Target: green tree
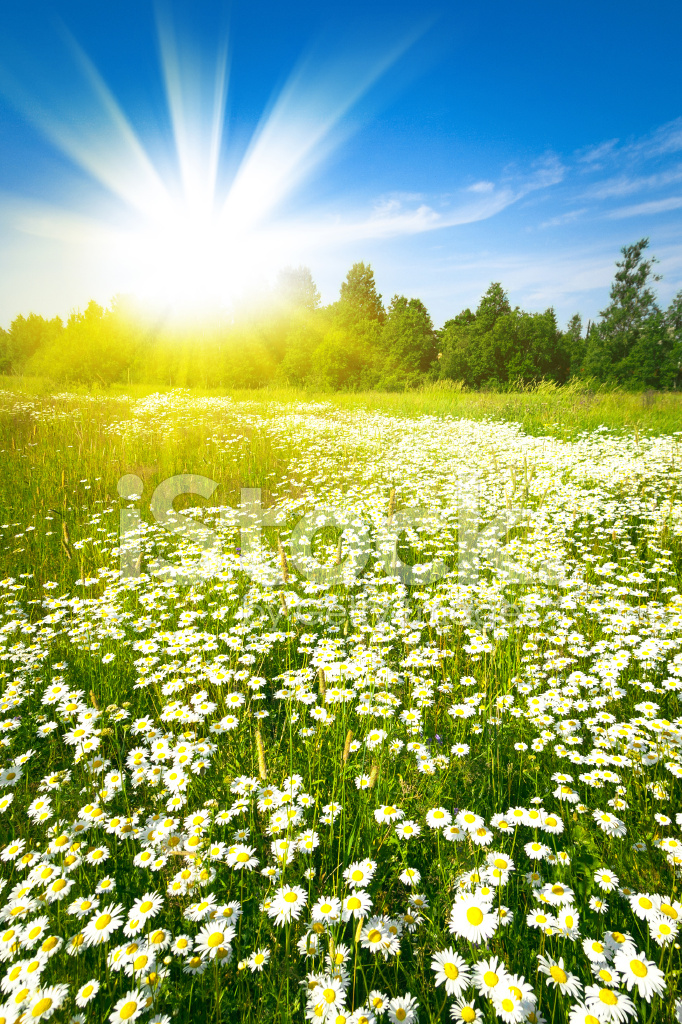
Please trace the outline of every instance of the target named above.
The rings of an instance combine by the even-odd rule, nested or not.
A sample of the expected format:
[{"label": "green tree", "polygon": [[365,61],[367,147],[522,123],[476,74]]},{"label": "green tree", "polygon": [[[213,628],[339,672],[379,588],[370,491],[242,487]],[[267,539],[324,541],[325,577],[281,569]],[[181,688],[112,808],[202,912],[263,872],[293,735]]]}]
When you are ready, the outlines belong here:
[{"label": "green tree", "polygon": [[353,264],[341,286],[339,300],[336,306],[342,320],[346,322],[354,322],[364,320],[373,320],[383,324],[385,318],[385,312],[382,302],[382,297],[377,291],[374,275],[371,265],[360,262]]},{"label": "green tree", "polygon": [[468,309],[446,323],[440,333],[442,349],[440,367],[441,377],[464,381],[467,386],[504,385],[517,381],[531,382],[544,377],[560,381],[567,377],[567,359],[553,309],[549,308],[544,313],[527,313],[516,307],[512,309],[506,293],[498,282],[493,282],[482,297],[475,314]]},{"label": "green tree", "polygon": [[417,298],[408,299],[404,296],[394,295],[389,308],[387,318],[382,329],[381,344],[386,356],[385,376],[389,378],[394,377],[399,384],[399,377],[406,384],[433,367],[437,354],[438,339],[430,315],[422,302]]},{"label": "green tree", "polygon": [[7,333],[6,361],[12,373],[21,373],[34,355],[41,350],[46,348],[54,343],[58,343],[64,329],[63,321],[58,317],[48,320],[37,314],[31,313],[26,317],[19,315],[13,320]]},{"label": "green tree", "polygon": [[0,373],[7,373],[11,371],[11,362],[9,354],[9,333],[1,327],[0,329]]},{"label": "green tree", "polygon": [[584,359],[586,348],[586,340],[582,333],[582,316],[578,313],[571,318],[563,335],[563,345],[568,365],[567,370],[570,377],[579,376]]},{"label": "green tree", "polygon": [[650,243],[647,237],[622,248],[623,259],[616,262],[617,270],[610,293],[610,303],[600,314],[600,320],[590,332],[583,365],[584,373],[599,380],[634,387],[669,387],[674,382],[677,370],[674,354],[675,344],[665,315],[659,307],[650,284],[662,278],[652,271],[657,258],[644,259],[644,253]]},{"label": "green tree", "polygon": [[321,299],[320,293],[312,277],[310,269],[306,266],[298,266],[297,268],[287,267],[279,272],[277,286],[277,292],[286,307],[292,310],[305,310],[312,312],[319,307]]},{"label": "green tree", "polygon": [[664,315],[664,325],[670,344],[670,364],[671,384],[674,388],[682,386],[682,289],[674,297]]},{"label": "green tree", "polygon": [[494,383],[506,379],[504,372],[500,375],[499,359],[495,356],[495,344],[492,333],[499,318],[512,312],[507,295],[499,282],[493,282],[482,297],[475,313],[468,309],[446,322],[440,332],[440,338],[442,350],[440,365],[440,377],[463,381],[468,387],[477,387],[484,383]]}]

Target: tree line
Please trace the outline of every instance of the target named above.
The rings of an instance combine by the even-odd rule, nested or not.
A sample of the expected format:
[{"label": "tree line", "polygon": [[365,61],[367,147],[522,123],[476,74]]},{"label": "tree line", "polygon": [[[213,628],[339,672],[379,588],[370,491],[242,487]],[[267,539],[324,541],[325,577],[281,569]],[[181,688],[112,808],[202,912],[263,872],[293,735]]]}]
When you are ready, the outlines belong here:
[{"label": "tree line", "polygon": [[565,330],[559,329],[553,307],[533,314],[512,306],[500,282],[492,282],[474,311],[467,307],[436,330],[426,307],[419,299],[395,294],[386,308],[378,291],[371,265],[355,262],[341,285],[338,301],[322,307],[319,292],[307,266],[281,272],[273,299],[261,309],[190,330],[142,320],[124,298],[117,296],[106,310],[92,300],[84,311],[73,312],[66,322],[33,314],[17,316],[6,331],[0,328],[0,372],[43,376],[63,383],[139,383],[197,386],[256,387],[271,383],[330,389],[408,389],[439,380],[460,382],[468,388],[511,388],[545,379],[561,384],[577,378],[636,389],[682,387],[682,290],[664,310],[653,292],[655,257],[647,256],[648,238],[622,248],[610,294],[610,301],[597,320],[584,326],[580,314],[573,315]]}]

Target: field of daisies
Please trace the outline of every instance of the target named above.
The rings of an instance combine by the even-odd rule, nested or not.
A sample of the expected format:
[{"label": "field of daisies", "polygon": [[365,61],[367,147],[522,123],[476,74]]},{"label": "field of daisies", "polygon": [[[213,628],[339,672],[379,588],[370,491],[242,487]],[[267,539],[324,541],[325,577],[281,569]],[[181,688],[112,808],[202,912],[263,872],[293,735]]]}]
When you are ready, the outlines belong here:
[{"label": "field of daisies", "polygon": [[338,408],[331,401],[283,402],[204,397],[183,390],[149,395],[31,394],[0,390],[0,1022],[253,1022],[355,1024],[475,1022],[586,1024],[682,1021],[680,933],[682,908],[682,435],[602,428],[565,438],[527,435],[516,423]]}]

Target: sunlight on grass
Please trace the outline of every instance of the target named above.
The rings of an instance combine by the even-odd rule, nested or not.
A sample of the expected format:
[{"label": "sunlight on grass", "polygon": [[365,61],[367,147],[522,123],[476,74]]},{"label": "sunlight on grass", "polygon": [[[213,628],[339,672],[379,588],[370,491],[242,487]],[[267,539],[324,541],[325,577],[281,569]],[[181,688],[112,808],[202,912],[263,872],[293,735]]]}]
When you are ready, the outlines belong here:
[{"label": "sunlight on grass", "polygon": [[[2,1021],[261,1021],[355,1024],[406,1021],[600,1022],[632,1019],[669,1024],[679,1018],[682,729],[682,449],[678,397],[543,387],[516,393],[472,393],[442,386],[402,394],[158,391],[140,388],[54,393],[45,382],[7,380],[0,391],[0,635],[2,642],[0,747]],[[216,483],[208,501],[188,492],[178,499],[175,533],[154,514],[161,484],[182,473]]]}]

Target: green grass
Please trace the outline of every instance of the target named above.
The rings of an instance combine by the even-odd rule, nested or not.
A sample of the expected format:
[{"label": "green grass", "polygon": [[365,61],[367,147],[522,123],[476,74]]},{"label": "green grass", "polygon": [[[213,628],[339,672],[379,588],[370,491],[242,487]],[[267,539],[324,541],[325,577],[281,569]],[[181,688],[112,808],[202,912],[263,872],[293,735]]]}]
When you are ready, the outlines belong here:
[{"label": "green grass", "polygon": [[[163,907],[146,932],[196,935],[202,926],[184,916],[188,906],[210,891],[219,905],[241,904],[230,959],[195,976],[182,972],[190,962],[163,949],[147,992],[154,1003],[141,1019],[303,1022],[306,972],[324,970],[323,954],[347,946],[346,1005],[359,1008],[372,991],[417,998],[421,1024],[449,1021],[447,992],[433,984],[432,955],[452,945],[470,965],[493,954],[532,985],[545,1020],[567,1022],[572,1000],[545,985],[536,954],[558,957],[586,985],[593,981],[581,939],[624,931],[665,973],[665,992],[650,1004],[633,993],[641,1021],[672,1024],[680,969],[679,947],[659,947],[622,892],[601,893],[594,876],[600,866],[616,872],[622,888],[678,899],[681,875],[656,845],[663,836],[679,837],[680,780],[665,767],[680,763],[680,705],[671,659],[682,649],[682,518],[678,395],[642,396],[543,389],[515,394],[476,394],[440,389],[405,394],[335,395],[265,392],[173,394],[139,405],[150,389],[53,395],[46,381],[6,381],[0,404],[0,635],[4,638],[1,770],[33,750],[2,821],[4,847],[20,837],[42,859],[56,820],[77,857],[68,899],[47,903],[37,881],[31,890],[49,933],[69,941],[84,924],[66,910],[73,898],[89,896],[108,872],[117,888],[101,902],[131,904],[153,889],[163,895]],[[197,753],[174,833],[188,839],[184,815],[234,807],[239,776],[279,789],[295,774],[311,803],[281,837],[314,828],[320,845],[284,867],[284,882],[303,888],[308,904],[298,921],[279,928],[262,908],[275,890],[268,878],[207,857],[211,843],[235,843],[235,829],[246,828],[260,868],[274,863],[269,813],[250,798],[230,824],[207,823],[194,891],[169,891],[183,858],[172,847],[158,871],[132,863],[144,848],[142,828],[152,814],[169,815],[165,783],[136,785],[129,751],[152,746],[155,736],[130,728],[143,715],[175,745],[216,743]],[[291,530],[306,509],[327,503],[345,507],[380,531],[382,519],[415,504],[427,509],[419,529],[401,538],[395,555],[407,563],[442,556],[453,574],[424,587],[406,588],[373,557],[361,575],[344,586],[313,586],[293,567]],[[489,820],[536,799],[563,824],[559,835],[529,826],[494,832],[493,848],[516,864],[492,903],[511,909],[514,919],[480,946],[448,931],[448,918],[464,873],[483,869],[487,850],[473,839],[452,843],[425,823],[429,808],[467,809]],[[196,556],[196,549],[156,525],[148,507],[156,486],[178,473],[202,474],[219,483],[212,501],[178,500],[221,536],[224,564],[192,584],[165,582],[149,573],[154,557]],[[371,913],[404,922],[400,943],[385,959],[365,947],[357,919],[320,930],[320,952],[306,961],[297,948],[318,897],[349,895],[343,870],[365,856],[375,861]],[[43,971],[47,984],[69,983],[71,992],[55,1020],[69,1020],[78,986],[97,977],[101,992],[83,1010],[87,1022],[103,1023],[135,981],[108,967],[102,946],[76,956],[58,952]],[[474,584],[456,574],[464,522],[448,513],[473,495],[472,478],[456,486],[461,469],[477,469],[480,528],[509,512],[527,518],[504,536],[508,556],[527,567],[518,579],[500,553],[481,546]],[[580,940],[529,928],[525,917],[537,903],[526,875],[537,862],[547,882],[571,886],[580,918]],[[140,578],[118,581],[119,478],[128,472],[142,479]],[[257,572],[240,562],[237,507],[242,486],[262,487],[264,505],[281,510],[279,529],[267,529]],[[97,755],[127,777],[124,789],[99,795],[103,780],[70,743],[70,731],[93,711],[100,711]],[[410,890],[398,876],[408,865],[422,874],[417,890],[428,902],[413,933],[407,926]],[[69,773],[51,794],[53,813],[45,822],[31,820],[26,810],[55,772]],[[373,812],[388,805],[421,826],[420,837],[404,841]],[[317,536],[316,555],[330,566],[347,555],[333,530]],[[626,838],[608,837],[592,818],[596,809],[613,811],[626,824]],[[188,721],[168,714],[170,701],[203,701],[216,706]],[[317,722],[286,684],[296,677],[331,721]],[[533,862],[523,847],[535,838],[571,860]],[[555,795],[557,771],[569,773],[580,804],[563,803]],[[43,700],[54,681],[78,693],[74,708]],[[600,659],[627,650],[614,691]],[[606,764],[619,777],[588,780],[604,753],[631,762]],[[0,862],[8,893],[26,874],[11,859]],[[615,432],[578,449],[571,439],[599,425]],[[261,946],[271,952],[262,974],[242,963]],[[132,831],[109,832],[100,822],[137,815]],[[237,727],[217,736],[208,725],[234,713]],[[421,741],[421,752],[389,751],[390,740]],[[499,1019],[490,1000],[474,996],[487,1024]],[[399,712],[417,710],[422,729],[413,735]],[[87,863],[86,852],[102,846],[110,855],[102,866]],[[630,744],[632,732],[654,756],[648,764]],[[341,808],[332,826],[320,822],[332,801]],[[77,831],[95,806],[102,809],[84,835]],[[598,895],[610,903],[604,916],[589,905]],[[578,766],[566,756],[575,749],[593,759]],[[370,735],[379,726],[389,735],[374,748]],[[454,706],[476,708],[471,718],[457,717]],[[364,774],[373,784],[359,790],[354,780]],[[459,742],[469,745],[465,757],[450,751]],[[394,715],[366,714],[392,704]],[[106,948],[125,942],[120,928]],[[544,724],[532,701],[543,698]],[[334,687],[350,692],[333,704]],[[434,770],[419,771],[420,755]]]}]

